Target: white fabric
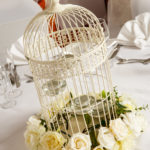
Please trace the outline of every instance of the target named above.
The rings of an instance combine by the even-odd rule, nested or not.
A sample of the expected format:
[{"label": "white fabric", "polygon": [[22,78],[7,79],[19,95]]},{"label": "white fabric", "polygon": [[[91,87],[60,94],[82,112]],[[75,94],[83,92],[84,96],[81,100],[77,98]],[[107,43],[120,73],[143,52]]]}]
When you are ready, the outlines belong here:
[{"label": "white fabric", "polygon": [[14,44],[13,43],[9,51],[8,52],[8,62],[12,62],[13,61],[15,65],[18,65],[27,64],[27,60],[25,58],[24,53],[23,38],[24,37],[20,37]]},{"label": "white fabric", "polygon": [[125,23],[120,32],[118,35],[117,39],[118,39],[120,44],[132,46],[135,46],[139,48],[144,49],[148,47],[150,47],[150,13],[146,12],[148,13],[145,13],[141,14],[134,19],[136,20],[132,20]]}]

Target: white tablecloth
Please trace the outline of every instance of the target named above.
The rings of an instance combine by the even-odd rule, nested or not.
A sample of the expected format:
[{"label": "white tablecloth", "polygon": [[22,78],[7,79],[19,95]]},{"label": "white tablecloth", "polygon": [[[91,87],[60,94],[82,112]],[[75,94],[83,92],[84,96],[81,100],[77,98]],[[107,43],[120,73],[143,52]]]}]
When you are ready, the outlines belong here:
[{"label": "white tablecloth", "polygon": [[[0,150],[27,150],[27,149],[24,143],[24,139],[23,134],[25,130],[26,122],[29,116],[38,112],[39,112],[40,108],[38,99],[36,91],[34,86],[33,83],[22,83],[21,88],[23,90],[23,94],[18,98],[16,99],[17,101],[17,105],[13,108],[12,108],[5,110],[0,108]],[[114,86],[117,85],[119,91],[123,93],[128,93],[128,94],[133,96],[137,101],[138,105],[149,104],[150,106],[150,64],[146,65],[135,63],[136,64],[115,65],[111,68],[112,78]],[[137,150],[149,150],[150,146],[150,141],[149,137],[150,133],[150,127],[148,127],[148,128],[138,140],[137,146]],[[150,111],[146,111],[145,114],[149,122],[150,122]],[[1,101],[2,97],[0,97]]]}]

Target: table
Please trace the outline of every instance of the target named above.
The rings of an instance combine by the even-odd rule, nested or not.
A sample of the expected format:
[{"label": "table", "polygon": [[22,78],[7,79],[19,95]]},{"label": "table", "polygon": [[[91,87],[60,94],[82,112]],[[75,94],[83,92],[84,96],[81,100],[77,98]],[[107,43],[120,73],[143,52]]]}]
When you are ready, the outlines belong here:
[{"label": "table", "polygon": [[[17,104],[14,108],[6,109],[8,110],[0,109],[0,150],[27,150],[26,146],[25,146],[23,134],[25,130],[26,124],[28,117],[40,111],[40,107],[36,91],[33,83],[22,83],[21,88],[23,91],[23,93],[20,97],[15,100],[17,100]],[[112,79],[114,85],[117,85],[119,91],[123,92],[121,93],[126,93],[133,96],[136,100],[137,104],[142,105],[150,104],[150,64],[146,65],[145,65],[137,63],[133,64],[115,65],[111,68]],[[148,128],[138,140],[137,146],[137,150],[149,150],[150,144],[149,136],[150,134],[150,125]],[[149,122],[150,122],[150,111],[146,111],[145,114]],[[3,98],[1,97],[0,97],[1,100]]]}]

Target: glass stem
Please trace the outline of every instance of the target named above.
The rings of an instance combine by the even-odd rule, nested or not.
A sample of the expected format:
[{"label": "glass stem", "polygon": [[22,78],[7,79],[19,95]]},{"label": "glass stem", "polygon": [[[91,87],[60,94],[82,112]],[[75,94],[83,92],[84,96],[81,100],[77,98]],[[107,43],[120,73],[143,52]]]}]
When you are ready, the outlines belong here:
[{"label": "glass stem", "polygon": [[13,87],[11,83],[10,77],[9,76],[9,72],[8,74],[6,70],[5,74],[6,72],[6,79],[7,77],[6,81],[8,82],[8,86],[10,87],[10,90],[13,94],[14,90],[13,92]]}]

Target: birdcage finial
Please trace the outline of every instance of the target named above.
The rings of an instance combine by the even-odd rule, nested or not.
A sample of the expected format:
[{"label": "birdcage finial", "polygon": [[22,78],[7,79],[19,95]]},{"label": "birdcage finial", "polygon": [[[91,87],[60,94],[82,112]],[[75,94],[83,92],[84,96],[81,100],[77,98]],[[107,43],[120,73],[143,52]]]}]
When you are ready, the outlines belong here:
[{"label": "birdcage finial", "polygon": [[61,0],[47,0],[46,8],[51,8],[49,9],[54,10],[57,4],[58,5],[59,5],[59,1]]}]

